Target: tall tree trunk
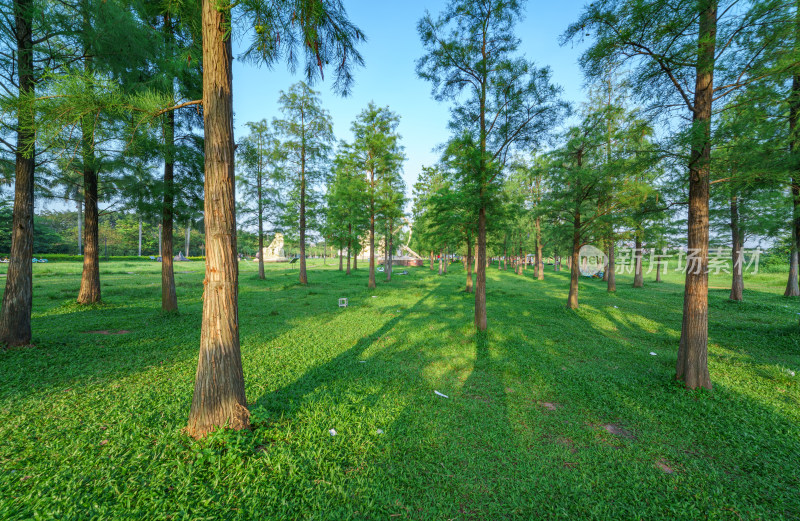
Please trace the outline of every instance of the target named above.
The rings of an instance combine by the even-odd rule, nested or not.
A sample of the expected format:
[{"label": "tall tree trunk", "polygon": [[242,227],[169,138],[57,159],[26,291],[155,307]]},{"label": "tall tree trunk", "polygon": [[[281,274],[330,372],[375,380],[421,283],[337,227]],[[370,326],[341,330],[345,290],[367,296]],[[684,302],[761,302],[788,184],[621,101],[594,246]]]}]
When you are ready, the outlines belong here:
[{"label": "tall tree trunk", "polygon": [[99,271],[99,221],[98,198],[98,175],[94,168],[95,159],[92,140],[93,133],[88,123],[82,123],[83,131],[83,175],[85,208],[84,213],[84,252],[82,276],[77,302],[81,304],[90,304],[100,302],[101,298]]},{"label": "tall tree trunk", "polygon": [[467,275],[465,292],[471,293],[473,288],[472,271],[472,245],[470,240],[467,240],[467,246],[466,269]]},{"label": "tall tree trunk", "polygon": [[[142,255],[142,221],[141,217],[139,217],[138,230],[138,256],[141,257]],[[80,235],[80,231],[79,229],[79,233]]]},{"label": "tall tree trunk", "polygon": [[699,46],[693,116],[694,134],[689,171],[688,251],[694,254],[696,261],[687,266],[685,286],[682,328],[676,368],[676,379],[682,380],[687,388],[712,388],[707,363],[708,318],[708,269],[710,140],[710,127],[713,93],[713,78],[716,36],[716,0],[702,0],[700,7],[698,42]]},{"label": "tall tree trunk", "polygon": [[434,257],[432,249],[430,252],[430,270],[433,271],[434,269]]},{"label": "tall tree trunk", "polygon": [[394,246],[394,239],[392,231],[392,222],[393,221],[389,220],[389,240],[387,250],[387,257],[388,262],[386,264],[386,282],[392,282],[392,264],[394,257],[392,254],[392,249]]},{"label": "tall tree trunk", "polygon": [[635,240],[635,270],[633,286],[635,288],[639,288],[643,287],[642,251],[642,234],[641,230],[637,230]]},{"label": "tall tree trunk", "polygon": [[481,204],[478,217],[478,249],[477,254],[479,267],[476,274],[475,299],[475,317],[474,319],[476,328],[479,332],[486,331],[488,326],[486,302],[486,270],[487,266],[486,253],[486,208]]},{"label": "tall tree trunk", "polygon": [[[353,271],[355,271],[358,269],[357,266],[358,255],[361,251],[353,251],[352,257],[353,259]],[[357,250],[359,246],[357,243]],[[350,252],[348,252],[349,256]]]},{"label": "tall tree trunk", "polygon": [[14,346],[30,344],[32,335],[31,324],[32,302],[32,265],[34,214],[34,199],[35,137],[33,128],[35,111],[32,105],[35,85],[33,62],[32,26],[33,0],[15,0],[14,7],[16,53],[20,103],[17,114],[17,141],[15,155],[15,193],[12,220],[10,259],[0,313],[0,343]]},{"label": "tall tree trunk", "polygon": [[[370,204],[370,248],[369,271],[368,288],[372,289],[376,287],[375,266],[375,209],[374,196],[373,194]],[[371,172],[371,185],[374,186],[374,172]],[[374,194],[374,189],[372,191]]]},{"label": "tall tree trunk", "polygon": [[441,275],[443,274],[443,255],[442,250],[440,250],[439,259],[439,267],[438,274]]},{"label": "tall tree trunk", "polygon": [[790,265],[789,276],[784,296],[789,297],[800,296],[800,291],[798,291],[798,251],[794,245],[793,245],[790,256]]},{"label": "tall tree trunk", "polygon": [[[608,257],[606,257],[606,264],[604,267],[602,279],[603,282],[607,282],[608,280]],[[607,248],[606,251],[607,253],[609,248]]]},{"label": "tall tree trunk", "polygon": [[[82,255],[83,251],[83,242],[82,238],[83,236],[82,232],[83,214],[83,205],[82,201],[78,200],[76,205],[77,207],[78,221],[77,225],[78,231],[78,255]],[[140,220],[140,237],[141,235],[141,218]]]},{"label": "tall tree trunk", "polygon": [[[258,249],[259,253],[258,258],[259,265],[258,266],[258,276],[261,280],[265,279],[264,264],[264,248],[263,215],[263,205],[262,182],[262,174],[260,169],[257,178],[257,191],[258,203],[257,207],[258,211]],[[340,272],[341,270],[341,262],[340,264]]]},{"label": "tall tree trunk", "polygon": [[581,221],[581,216],[578,205],[576,207],[573,218],[573,230],[572,253],[570,259],[570,269],[571,271],[570,286],[567,302],[567,307],[571,309],[577,309],[579,305],[578,300],[579,268],[580,235]]},{"label": "tall tree trunk", "polygon": [[476,239],[476,244],[474,245],[473,254],[472,254],[474,258],[474,272],[477,273],[478,269],[478,259],[477,252],[478,246],[477,241]]},{"label": "tall tree trunk", "polygon": [[613,236],[609,242],[608,255],[608,265],[607,269],[608,273],[607,284],[607,292],[616,292],[615,273],[615,240]]},{"label": "tall tree trunk", "polygon": [[[791,180],[792,210],[792,233],[793,237],[789,276],[784,296],[791,297],[800,296],[800,288],[798,288],[798,255],[800,255],[800,169],[797,165],[792,173]],[[800,152],[800,139],[798,135],[798,124],[800,120],[800,70],[794,74],[789,99],[789,124],[790,138],[789,142],[790,154],[794,159],[796,166]],[[795,33],[795,48],[800,48],[800,4],[796,8]]]},{"label": "tall tree trunk", "polygon": [[238,268],[236,232],[233,123],[231,66],[232,62],[231,42],[225,31],[231,22],[229,9],[218,9],[216,3],[210,0],[202,0],[203,35],[203,107],[205,138],[205,186],[206,268],[204,287],[200,350],[193,399],[186,433],[194,437],[201,437],[223,425],[236,430],[249,428],[249,414],[247,410],[240,350],[238,322]]},{"label": "tall tree trunk", "polygon": [[445,275],[447,274],[449,262],[449,250],[445,248],[444,257],[444,266],[443,271]]},{"label": "tall tree trunk", "polygon": [[655,282],[658,283],[662,282],[661,277],[661,262],[658,262],[657,264],[656,277]]},{"label": "tall tree trunk", "polygon": [[347,260],[347,266],[346,275],[350,275],[351,273],[351,257],[352,243],[352,239],[348,239]]},{"label": "tall tree trunk", "polygon": [[[167,111],[164,132],[165,142],[164,187],[162,214],[162,228],[161,232],[162,238],[162,311],[169,312],[174,312],[178,310],[173,263],[173,221],[174,199],[174,140],[175,118],[174,111]],[[171,21],[170,16],[165,14],[164,18],[165,26],[171,27]],[[173,100],[171,104],[175,105]]]},{"label": "tall tree trunk", "polygon": [[736,196],[732,196],[730,201],[731,219],[730,223],[732,235],[732,282],[731,286],[730,299],[736,301],[743,301],[743,250],[742,238],[739,225],[738,200]]},{"label": "tall tree trunk", "polygon": [[306,286],[308,283],[306,268],[306,243],[305,245],[306,229],[305,202],[306,194],[305,161],[305,146],[303,145],[301,157],[301,172],[300,195],[300,221],[299,240],[300,256],[299,283]]},{"label": "tall tree trunk", "polygon": [[185,252],[186,258],[190,256],[191,233],[191,219],[187,220],[186,232],[185,247]]}]

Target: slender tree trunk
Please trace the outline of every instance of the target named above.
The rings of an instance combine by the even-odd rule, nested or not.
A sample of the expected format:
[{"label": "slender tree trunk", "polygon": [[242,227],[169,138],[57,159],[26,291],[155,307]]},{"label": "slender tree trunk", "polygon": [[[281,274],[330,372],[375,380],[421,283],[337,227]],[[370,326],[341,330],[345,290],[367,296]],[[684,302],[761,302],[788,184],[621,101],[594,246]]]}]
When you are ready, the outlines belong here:
[{"label": "slender tree trunk", "polygon": [[662,282],[661,277],[661,265],[660,261],[657,265],[656,278],[655,282],[658,283]]},{"label": "slender tree trunk", "polygon": [[[352,256],[353,260],[353,271],[355,271],[358,269],[357,267],[358,253],[359,255],[360,251],[354,251]],[[357,247],[358,249],[358,245],[357,243]],[[349,256],[349,251],[348,254]]]},{"label": "slender tree trunk", "polygon": [[306,268],[306,243],[305,245],[306,229],[305,202],[306,194],[305,161],[305,147],[303,144],[301,155],[301,172],[300,195],[300,223],[299,238],[300,256],[299,283],[306,286],[308,283]]},{"label": "slender tree trunk", "polygon": [[608,274],[607,283],[607,292],[616,292],[615,273],[615,241],[613,236],[609,242],[608,255],[608,265],[607,270]]},{"label": "slender tree trunk", "polygon": [[[795,166],[791,178],[792,212],[792,233],[793,237],[789,276],[784,296],[791,297],[800,296],[800,288],[798,288],[798,257],[800,250],[800,167]],[[794,159],[796,166],[800,152],[800,139],[797,134],[799,130],[797,125],[800,121],[800,72],[796,72],[793,76],[792,86],[789,98],[789,124],[790,138],[789,142],[790,154]],[[795,35],[795,48],[800,48],[800,5],[796,8]]]},{"label": "slender tree trunk", "polygon": [[430,270],[433,271],[434,269],[434,257],[432,249],[430,252]]},{"label": "slender tree trunk", "polygon": [[261,280],[265,279],[264,264],[264,259],[263,216],[263,206],[262,183],[262,175],[260,170],[257,177],[258,217],[258,244],[259,254],[258,259],[259,263],[258,268],[258,276]]},{"label": "slender tree trunk", "polygon": [[467,240],[467,246],[466,269],[467,275],[465,292],[471,293],[473,288],[472,269],[472,245],[470,240]]},{"label": "slender tree trunk", "polygon": [[236,232],[232,84],[231,70],[232,60],[231,43],[225,32],[230,23],[230,10],[218,9],[214,1],[202,0],[203,35],[203,107],[205,138],[205,185],[206,269],[204,286],[200,352],[193,399],[186,433],[194,437],[201,437],[223,425],[236,430],[249,428],[249,414],[246,401],[239,340],[238,317],[238,268]]},{"label": "slender tree trunk", "polygon": [[580,236],[581,218],[579,207],[576,208],[573,218],[574,221],[573,230],[572,253],[570,259],[570,267],[571,271],[570,286],[567,302],[567,307],[571,309],[577,309],[579,305],[578,302],[579,267]]},{"label": "slender tree trunk", "polygon": [[708,272],[709,200],[710,127],[713,93],[713,77],[716,36],[716,0],[705,0],[701,2],[698,41],[699,49],[695,91],[693,123],[696,129],[691,152],[689,183],[688,248],[697,261],[687,263],[682,328],[676,370],[676,378],[683,381],[687,388],[712,388],[707,363],[708,318]]},{"label": "slender tree trunk", "polygon": [[[142,221],[141,217],[139,217],[138,230],[138,256],[141,257],[142,255]],[[79,233],[80,235],[80,230]]]},{"label": "slender tree trunk", "polygon": [[352,239],[348,239],[347,263],[347,266],[346,275],[350,275],[351,273],[351,255],[352,243]]},{"label": "slender tree trunk", "polygon": [[392,262],[394,258],[392,254],[392,249],[394,246],[394,239],[392,231],[392,222],[390,219],[389,224],[389,238],[388,247],[386,251],[387,255],[386,272],[386,282],[392,282]]},{"label": "slender tree trunk", "polygon": [[438,274],[441,275],[443,274],[443,255],[442,250],[440,250],[439,259],[439,269]]},{"label": "slender tree trunk", "polygon": [[643,286],[642,252],[642,240],[641,231],[637,231],[635,239],[635,270],[633,286],[635,288],[642,288]]},{"label": "slender tree trunk", "polygon": [[[82,255],[83,251],[83,236],[82,232],[83,214],[83,203],[79,200],[76,205],[77,206],[78,222],[78,255]],[[140,230],[141,228],[141,218],[140,220]]]},{"label": "slender tree trunk", "polygon": [[[370,202],[370,246],[369,273],[368,288],[372,289],[376,287],[375,266],[375,208],[374,195]],[[374,172],[371,172],[371,185],[374,186]],[[374,194],[374,187],[373,190]]]},{"label": "slender tree trunk", "polygon": [[32,24],[33,0],[15,0],[14,7],[16,53],[20,103],[17,114],[17,141],[15,155],[15,193],[12,220],[10,260],[0,314],[0,343],[14,346],[30,344],[32,333],[31,324],[32,302],[32,267],[34,220],[34,172],[35,166],[34,143],[35,137],[33,128],[35,111],[32,105],[35,85],[33,63]]},{"label": "slender tree trunk", "polygon": [[186,258],[190,256],[191,233],[191,220],[187,220],[186,233],[185,248],[186,254],[185,252]]},{"label": "slender tree trunk", "polygon": [[478,259],[477,252],[478,246],[477,241],[476,239],[476,243],[474,246],[473,252],[472,254],[474,258],[474,272],[477,273],[478,269]]},{"label": "slender tree trunk", "polygon": [[[604,269],[602,279],[603,282],[607,282],[608,280],[608,265],[606,261],[606,266],[605,264]],[[608,252],[609,248],[608,249],[607,247],[606,252]],[[606,260],[608,261],[608,257]]]},{"label": "slender tree trunk", "polygon": [[475,324],[476,328],[479,332],[486,331],[488,325],[486,303],[486,270],[487,266],[486,253],[486,210],[483,204],[479,210],[478,221],[478,264],[479,268],[476,274],[475,299]]},{"label": "slender tree trunk", "polygon": [[[162,241],[162,311],[169,312],[174,312],[178,310],[173,261],[173,220],[174,198],[174,140],[175,118],[174,111],[167,111],[164,132],[165,142],[164,187],[162,214],[162,227],[161,231]],[[164,15],[165,26],[171,26],[171,20],[169,15]]]},{"label": "slender tree trunk", "polygon": [[739,225],[738,200],[736,196],[732,196],[730,201],[732,242],[732,282],[731,286],[730,299],[736,301],[743,301],[743,263],[742,240]]}]

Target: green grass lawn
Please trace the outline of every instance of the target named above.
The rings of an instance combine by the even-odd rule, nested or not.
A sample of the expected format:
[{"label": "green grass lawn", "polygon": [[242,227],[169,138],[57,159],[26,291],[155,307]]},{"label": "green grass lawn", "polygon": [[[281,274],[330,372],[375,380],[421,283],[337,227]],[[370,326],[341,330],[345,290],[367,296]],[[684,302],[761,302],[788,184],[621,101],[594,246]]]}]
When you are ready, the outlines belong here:
[{"label": "green grass lawn", "polygon": [[[312,264],[307,288],[297,285],[297,272],[282,264],[267,266],[267,280],[257,280],[255,263],[242,263],[239,312],[244,371],[254,430],[240,433],[220,432],[198,443],[181,434],[189,413],[199,345],[203,263],[176,263],[179,316],[160,314],[160,264],[121,261],[100,263],[104,305],[86,308],[75,305],[81,267],[79,263],[35,265],[34,347],[0,351],[0,519],[419,519],[795,519],[800,518],[800,373],[800,337],[798,301],[782,298],[785,275],[758,274],[745,279],[745,302],[728,302],[728,275],[711,276],[709,365],[715,390],[688,392],[673,382],[682,310],[682,277],[678,273],[634,291],[629,275],[619,275],[616,295],[607,294],[603,281],[582,279],[579,311],[566,310],[568,273],[547,271],[544,282],[491,268],[488,277],[489,337],[477,339],[472,326],[473,296],[463,293],[463,269],[454,264],[446,277],[419,267],[369,292],[365,268],[348,277],[329,265]],[[337,307],[338,297],[349,297],[347,309]]]}]

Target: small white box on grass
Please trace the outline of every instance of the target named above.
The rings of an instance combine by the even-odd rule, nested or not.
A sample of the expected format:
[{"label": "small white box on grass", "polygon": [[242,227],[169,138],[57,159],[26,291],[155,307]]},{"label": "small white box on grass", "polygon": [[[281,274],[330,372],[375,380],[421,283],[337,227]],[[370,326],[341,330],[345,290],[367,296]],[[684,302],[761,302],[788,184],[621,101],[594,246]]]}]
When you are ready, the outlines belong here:
[{"label": "small white box on grass", "polygon": [[339,297],[338,302],[339,307],[345,307],[345,309],[348,305],[348,299],[346,298],[340,298]]}]

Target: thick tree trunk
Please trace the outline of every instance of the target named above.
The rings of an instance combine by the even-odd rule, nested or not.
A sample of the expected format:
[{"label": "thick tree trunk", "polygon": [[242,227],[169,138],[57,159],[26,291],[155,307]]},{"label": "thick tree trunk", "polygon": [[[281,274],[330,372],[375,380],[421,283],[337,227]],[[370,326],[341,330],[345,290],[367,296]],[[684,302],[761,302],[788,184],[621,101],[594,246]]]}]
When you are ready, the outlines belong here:
[{"label": "thick tree trunk", "polygon": [[432,249],[430,252],[430,270],[433,271],[434,269],[434,255]]},{"label": "thick tree trunk", "polygon": [[658,283],[662,282],[661,277],[661,265],[660,261],[657,265],[656,276],[655,282]]},{"label": "thick tree trunk", "polygon": [[743,301],[743,260],[744,262],[742,247],[742,238],[739,225],[738,200],[736,196],[732,196],[730,204],[731,214],[732,250],[732,282],[731,286],[730,299],[736,301]]},{"label": "thick tree trunk", "polygon": [[[84,153],[84,165],[83,172],[85,208],[84,213],[84,255],[82,277],[77,302],[81,304],[99,303],[101,298],[99,271],[99,222],[98,199],[98,176],[93,166],[94,154],[91,150],[88,154]],[[84,139],[90,138],[92,133],[84,134]]]},{"label": "thick tree trunk", "polygon": [[635,270],[633,286],[635,288],[642,288],[643,286],[642,252],[642,242],[641,231],[637,231],[635,239]]},{"label": "thick tree trunk", "polygon": [[232,83],[231,71],[232,57],[230,38],[226,39],[226,28],[230,23],[230,10],[218,10],[216,2],[202,0],[203,35],[203,105],[205,137],[205,194],[206,258],[200,350],[193,399],[186,433],[194,437],[201,437],[215,429],[224,426],[237,430],[250,427],[246,401],[239,340],[238,309],[238,266],[236,236]]},{"label": "thick tree trunk", "polygon": [[476,275],[475,296],[475,315],[474,320],[476,328],[479,332],[486,331],[488,326],[486,300],[486,270],[487,266],[486,253],[486,211],[485,207],[481,206],[478,217],[478,249],[477,253],[479,270],[478,268]]},{"label": "thick tree trunk", "polygon": [[466,286],[465,290],[467,293],[471,293],[473,288],[472,269],[472,255],[473,255],[471,242],[469,239],[467,242],[466,271],[467,273]]},{"label": "thick tree trunk", "polygon": [[689,174],[688,249],[696,260],[687,263],[681,336],[676,367],[676,379],[682,380],[687,388],[712,388],[707,363],[708,318],[708,270],[710,127],[713,93],[713,77],[716,36],[716,0],[705,0],[701,3],[699,23],[698,44],[699,48],[695,90],[693,122],[696,130],[692,145]]},{"label": "thick tree trunk", "polygon": [[15,159],[15,191],[12,221],[10,258],[0,314],[0,343],[14,346],[30,344],[32,333],[31,324],[32,302],[32,268],[34,213],[34,170],[35,166],[34,147],[34,111],[31,105],[34,92],[32,29],[33,0],[16,0],[14,7],[17,68],[21,103],[17,115],[18,123]]},{"label": "thick tree trunk", "polygon": [[[162,214],[162,228],[161,232],[162,238],[162,311],[169,312],[174,312],[178,310],[173,261],[173,220],[174,198],[174,139],[175,117],[174,111],[168,111],[166,115],[166,121],[164,130],[165,142],[164,187]],[[165,15],[165,24],[171,23],[169,16]]]},{"label": "thick tree trunk", "polygon": [[800,291],[798,291],[798,250],[793,246],[790,256],[790,267],[788,280],[784,296],[789,297],[800,296]]}]

